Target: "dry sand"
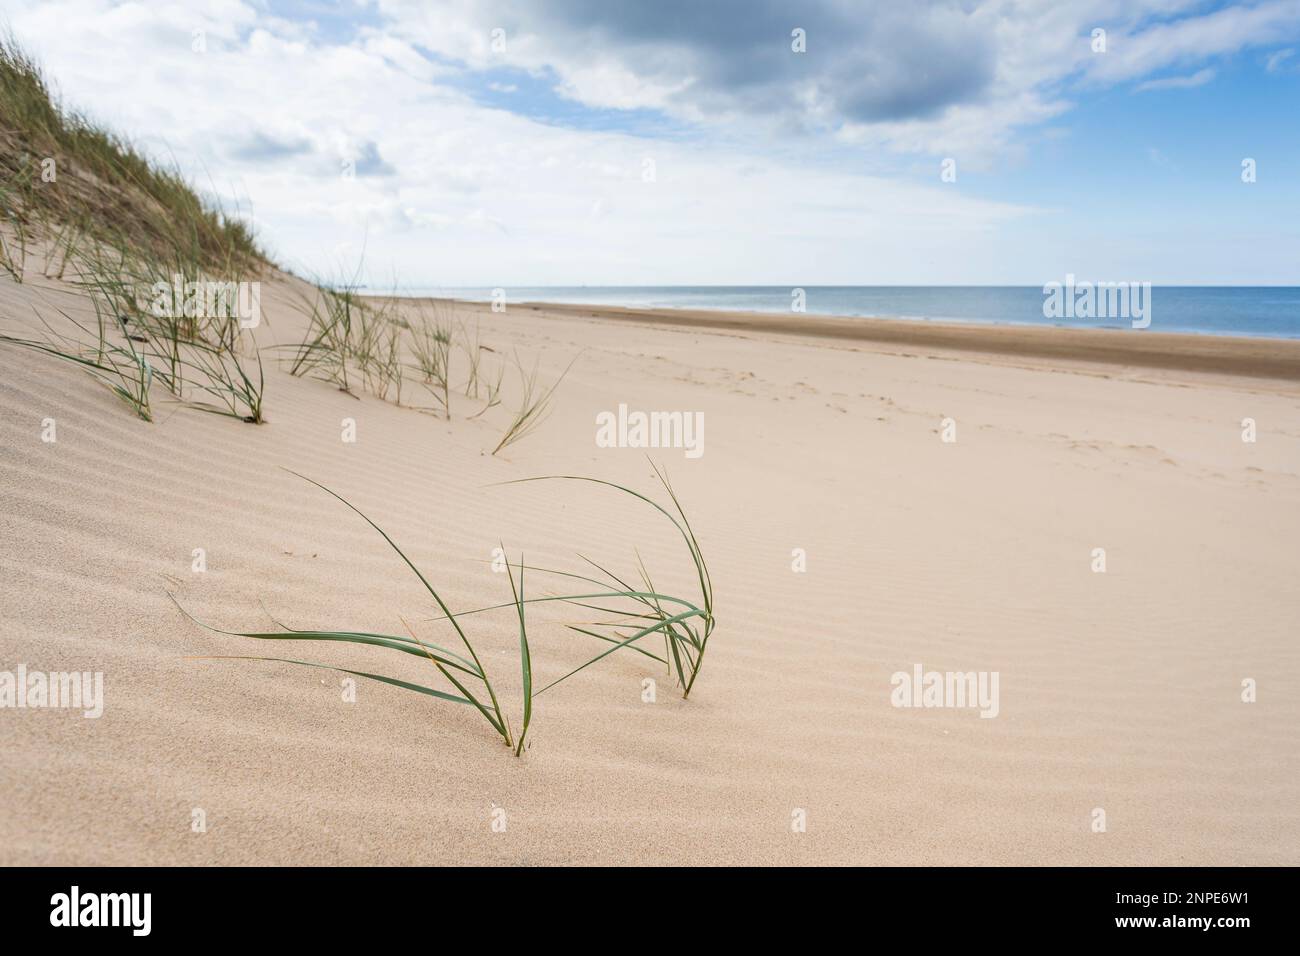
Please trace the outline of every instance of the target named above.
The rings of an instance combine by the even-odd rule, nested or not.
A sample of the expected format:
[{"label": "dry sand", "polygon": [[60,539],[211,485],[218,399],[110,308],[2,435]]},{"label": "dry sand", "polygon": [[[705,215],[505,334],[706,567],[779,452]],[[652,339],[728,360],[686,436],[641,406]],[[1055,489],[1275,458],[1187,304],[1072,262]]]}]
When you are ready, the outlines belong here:
[{"label": "dry sand", "polygon": [[[71,366],[0,346],[0,669],[103,670],[107,708],[97,721],[63,710],[0,710],[0,862],[82,864],[629,863],[1086,864],[1300,864],[1300,656],[1296,642],[1300,524],[1300,385],[1284,370],[1243,360],[1232,343],[1213,346],[1236,357],[1206,373],[1197,361],[1072,362],[1045,348],[1050,330],[996,330],[1001,349],[934,340],[923,326],[884,341],[825,336],[821,320],[769,329],[734,318],[727,329],[573,310],[459,307],[494,349],[540,357],[549,376],[580,352],[550,418],[534,436],[491,458],[505,415],[460,401],[453,423],[290,376],[270,362],[264,427],[168,406],[148,425]],[[621,403],[638,410],[702,410],[707,424],[703,457],[660,449],[713,569],[719,623],[698,685],[687,703],[645,657],[617,654],[537,699],[530,751],[515,760],[473,710],[367,681],[344,703],[337,674],[268,663],[190,661],[187,654],[281,654],[428,681],[429,667],[377,650],[332,646],[302,649],[210,634],[185,621],[165,596],[169,588],[200,618],[231,628],[269,625],[258,600],[288,624],[390,631],[434,613],[413,576],[360,519],[280,466],[325,482],[373,516],[461,609],[508,599],[508,584],[487,563],[499,541],[532,562],[578,568],[577,551],[631,572],[635,545],[662,589],[691,592],[685,549],[665,521],[621,496],[570,484],[494,484],[560,470],[653,487],[643,451],[595,447],[594,416]],[[890,675],[920,662],[928,669],[1000,673],[1000,715],[891,707]],[[32,307],[86,309],[65,286],[38,278],[0,284],[0,328],[32,328]],[[564,613],[538,610],[532,638],[539,681],[560,675],[593,649],[563,629]],[[518,709],[517,634],[508,612],[474,622],[513,715]],[[265,289],[262,344],[297,342],[303,328],[283,280]],[[1147,334],[1124,342],[1176,353],[1205,347]],[[1290,344],[1265,348],[1260,363],[1295,357]],[[206,549],[208,572],[191,573],[192,549]],[[57,419],[57,443],[39,440],[44,418]],[[340,441],[344,417],[356,418],[358,442]],[[658,679],[656,703],[641,702],[644,677]],[[1240,440],[1244,417],[1258,422],[1258,442]],[[806,549],[807,573],[791,572],[793,548]],[[1107,549],[1107,573],[1090,570],[1095,547]],[[939,440],[944,417],[956,421],[957,442]],[[1257,681],[1258,702],[1240,700],[1245,678]],[[1092,833],[1093,809],[1104,808],[1108,832]],[[806,811],[807,832],[791,832],[794,810]],[[194,809],[206,813],[207,833],[191,831]],[[493,809],[505,810],[506,831],[492,831]]]}]

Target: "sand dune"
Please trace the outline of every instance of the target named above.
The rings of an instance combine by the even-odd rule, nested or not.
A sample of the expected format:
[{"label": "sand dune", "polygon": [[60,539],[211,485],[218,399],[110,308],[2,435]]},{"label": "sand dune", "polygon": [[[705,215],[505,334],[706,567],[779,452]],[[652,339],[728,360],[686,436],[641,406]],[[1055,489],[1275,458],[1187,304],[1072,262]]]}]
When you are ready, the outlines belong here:
[{"label": "sand dune", "polygon": [[[1295,543],[1300,537],[1300,393],[1291,346],[1263,345],[1264,376],[1236,353],[1207,372],[1194,361],[1150,361],[1158,350],[1200,347],[1142,335],[1140,361],[1059,362],[1048,330],[998,330],[999,349],[966,350],[916,325],[905,338],[823,336],[817,328],[661,324],[583,310],[458,307],[501,355],[516,349],[552,377],[581,352],[541,430],[494,458],[501,409],[470,422],[465,401],[451,423],[268,367],[267,425],[250,426],[172,406],[146,425],[76,370],[24,351],[0,347],[0,660],[5,668],[104,671],[105,715],[95,721],[56,709],[0,712],[0,863],[419,863],[1300,864],[1300,663]],[[661,518],[619,496],[573,485],[496,483],[562,470],[653,488],[644,452],[595,446],[594,417],[623,403],[632,409],[702,411],[708,424],[702,457],[655,449],[687,507],[714,575],[719,624],[697,687],[684,703],[652,661],[619,653],[538,699],[530,751],[515,760],[471,709],[362,681],[354,704],[342,701],[338,675],[267,663],[194,661],[188,655],[284,652],[200,630],[169,603],[169,589],[198,617],[227,628],[269,625],[260,605],[295,627],[330,625],[392,632],[434,613],[416,581],[374,532],[336,501],[281,469],[300,471],[345,495],[386,528],[459,608],[508,600],[507,584],[487,563],[498,542],[538,563],[577,567],[577,551],[630,571],[635,546],[663,588],[691,589],[685,550]],[[890,675],[918,664],[932,670],[999,672],[1000,713],[892,707]],[[533,662],[544,680],[559,676],[590,652],[555,610],[537,613]],[[66,285],[0,283],[0,327],[31,328],[34,307],[86,309]],[[512,709],[517,707],[517,633],[509,612],[476,623]],[[266,285],[261,345],[298,342],[304,327],[285,277]],[[428,666],[361,649],[325,646],[296,656],[427,681]],[[192,549],[206,549],[208,571],[191,573]],[[657,702],[642,703],[643,678],[657,678]],[[339,440],[345,417],[357,420],[357,443]],[[43,419],[57,420],[57,443],[40,441]],[[1240,440],[1245,417],[1258,422],[1258,442]],[[1096,547],[1106,548],[1107,573],[1090,570]],[[1246,678],[1258,682],[1258,702],[1240,700]],[[1106,833],[1091,832],[1094,808],[1106,810]],[[791,571],[794,548],[806,550],[807,572]],[[205,811],[207,833],[191,831],[194,809]],[[953,419],[957,441],[941,441],[943,419]],[[493,809],[506,811],[506,831],[493,832]]]}]

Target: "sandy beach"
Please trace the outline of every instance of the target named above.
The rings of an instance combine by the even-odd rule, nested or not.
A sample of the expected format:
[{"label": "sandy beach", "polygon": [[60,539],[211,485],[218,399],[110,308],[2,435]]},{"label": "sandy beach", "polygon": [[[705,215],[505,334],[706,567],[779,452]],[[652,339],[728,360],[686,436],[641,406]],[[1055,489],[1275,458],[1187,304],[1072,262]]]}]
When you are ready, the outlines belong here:
[{"label": "sandy beach", "polygon": [[[1300,538],[1300,344],[1049,329],[975,329],[798,317],[655,315],[582,308],[454,306],[497,357],[517,352],[549,381],[574,362],[539,430],[493,457],[505,412],[457,398],[451,421],[288,373],[281,353],[266,351],[266,423],[258,427],[164,403],[146,424],[74,368],[26,350],[0,349],[0,660],[38,670],[103,671],[103,717],[50,709],[4,713],[0,788],[0,864],[1300,864],[1300,664],[1295,544]],[[385,528],[458,610],[511,600],[506,579],[490,567],[494,547],[550,567],[581,568],[580,554],[632,574],[638,553],[663,590],[689,593],[692,569],[682,542],[660,516],[621,495],[570,483],[501,484],[541,474],[583,474],[654,491],[646,450],[597,446],[595,419],[618,409],[701,412],[708,427],[697,459],[674,447],[648,450],[672,478],[714,577],[717,625],[697,686],[684,702],[660,664],[619,652],[536,699],[530,749],[515,759],[473,710],[362,679],[347,702],[337,674],[271,663],[192,660],[208,654],[279,654],[428,682],[429,664],[351,645],[286,648],[208,632],[183,618],[167,592],[203,621],[228,629],[329,626],[401,634],[404,619],[426,629],[436,610],[411,573],[363,520],[286,468],[328,485]],[[999,674],[999,712],[894,707],[890,675],[924,669]],[[89,302],[69,285],[33,275],[0,285],[0,328],[29,332],[56,307],[85,318]],[[530,627],[534,673],[550,681],[592,654],[589,641],[565,629],[576,612],[538,605]],[[518,630],[510,608],[475,618],[475,635],[512,708],[518,700]],[[306,329],[290,276],[265,280],[259,348],[300,342]],[[356,442],[341,441],[342,420],[354,419]],[[46,419],[57,422],[57,442],[41,441]]]},{"label": "sandy beach", "polygon": [[[654,325],[830,339],[849,344],[861,343],[901,354],[992,356],[997,360],[1046,360],[1049,367],[1077,367],[1095,363],[1117,366],[1204,372],[1233,376],[1300,380],[1300,340],[1161,332],[1142,336],[1117,328],[1046,327],[907,320],[880,317],[860,318],[807,314],[782,314],[691,309],[642,309],[525,302],[518,307],[546,313],[612,320],[640,321]],[[473,310],[475,303],[461,303]]]}]

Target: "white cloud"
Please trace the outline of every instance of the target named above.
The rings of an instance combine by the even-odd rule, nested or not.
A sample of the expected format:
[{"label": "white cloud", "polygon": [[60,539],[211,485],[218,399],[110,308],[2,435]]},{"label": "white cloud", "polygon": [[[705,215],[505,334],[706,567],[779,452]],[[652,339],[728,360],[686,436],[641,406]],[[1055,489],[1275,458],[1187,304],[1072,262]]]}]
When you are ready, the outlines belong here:
[{"label": "white cloud", "polygon": [[[1267,0],[1251,5],[1232,6],[1175,20],[1136,21],[1108,35],[1108,51],[1090,60],[1089,77],[1097,82],[1110,83],[1136,79],[1173,67],[1184,66],[1295,37],[1300,30],[1300,0]],[[1180,2],[1169,6],[1196,11],[1200,5]]]},{"label": "white cloud", "polygon": [[[319,271],[338,264],[338,249],[365,247],[373,278],[446,285],[545,284],[968,282],[1022,281],[1037,249],[1005,236],[1042,213],[1026,204],[978,199],[933,174],[918,179],[905,154],[958,157],[963,173],[1015,158],[1021,131],[1068,112],[1074,83],[1125,83],[1295,34],[1297,2],[1272,2],[1214,12],[1182,0],[1066,4],[1004,0],[933,7],[917,20],[885,20],[919,50],[960,50],[963,43],[979,44],[967,66],[980,83],[976,96],[961,88],[967,72],[931,75],[924,99],[912,101],[894,81],[912,62],[897,50],[886,71],[843,96],[814,76],[789,83],[788,101],[765,103],[781,89],[725,70],[663,24],[637,24],[641,33],[536,31],[534,5],[379,2],[367,11],[389,19],[344,41],[237,0],[116,4],[103,0],[0,0],[0,11],[74,104],[140,141],[158,156],[174,156],[197,181],[241,202],[285,264]],[[479,105],[464,91],[467,74],[525,101],[528,85],[491,74],[501,64],[524,70],[576,103],[617,109],[654,108],[685,122],[707,119],[693,136],[675,139],[566,128]],[[829,56],[836,38],[810,29],[806,57]],[[1091,53],[1088,32],[1099,23],[1111,30],[1107,54]],[[851,16],[861,8],[848,0],[827,0],[828,18]],[[505,52],[493,52],[491,30],[505,29]],[[193,30],[205,31],[207,52],[193,52]],[[655,161],[655,182],[641,179],[644,159]],[[356,178],[342,175],[351,158]]]},{"label": "white cloud", "polygon": [[[587,106],[619,109],[652,108],[688,121],[778,133],[795,127],[871,147],[936,154],[962,153],[973,165],[987,164],[1011,147],[1018,132],[1068,110],[1070,83],[1113,86],[1300,35],[1300,0],[1268,0],[1208,11],[1200,0],[969,0],[928,0],[903,5],[889,0],[805,0],[797,5],[746,0],[659,0],[654,4],[612,4],[589,0],[520,4],[502,0],[378,0],[392,30],[476,71],[506,66],[558,77],[557,92]],[[807,29],[807,53],[794,55],[788,47],[791,26]],[[1096,55],[1090,45],[1094,27],[1108,30],[1108,50]],[[1189,80],[1155,80],[1152,89],[1191,85]],[[494,51],[490,35],[504,30],[505,48]],[[1198,68],[1190,77],[1205,83],[1214,75]]]},{"label": "white cloud", "polygon": [[[174,155],[196,179],[242,201],[272,247],[289,265],[319,271],[337,265],[337,249],[365,245],[372,277],[441,284],[707,282],[733,276],[754,280],[847,281],[867,268],[883,280],[940,229],[969,235],[1025,213],[1012,204],[974,200],[948,190],[761,159],[720,146],[690,145],[543,125],[504,111],[486,109],[430,79],[405,41],[368,32],[350,46],[323,45],[265,23],[245,4],[221,4],[195,15],[188,4],[126,9],[93,0],[66,1],[8,11],[20,39],[33,45],[71,102],[140,139],[158,155]],[[341,163],[368,151],[392,175],[368,174],[359,160],[353,180],[343,177]],[[207,53],[191,51],[191,22],[209,30]],[[656,160],[656,182],[642,182],[646,156]]]},{"label": "white cloud", "polygon": [[1295,67],[1294,56],[1295,50],[1291,48],[1284,48],[1269,55],[1266,60],[1266,69],[1271,73],[1284,72]]},{"label": "white cloud", "polygon": [[1213,80],[1216,75],[1216,70],[1208,67],[1189,75],[1163,77],[1142,82],[1135,88],[1139,91],[1150,91],[1197,88]]}]

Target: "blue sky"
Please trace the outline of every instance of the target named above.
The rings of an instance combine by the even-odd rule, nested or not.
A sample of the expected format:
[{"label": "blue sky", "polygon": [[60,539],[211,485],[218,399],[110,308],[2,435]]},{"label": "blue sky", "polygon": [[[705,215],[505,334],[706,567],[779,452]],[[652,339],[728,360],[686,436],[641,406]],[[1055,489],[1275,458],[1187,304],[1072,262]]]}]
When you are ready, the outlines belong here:
[{"label": "blue sky", "polygon": [[[561,284],[1041,284],[1064,277],[1162,282],[1300,284],[1300,122],[1300,0],[1213,3],[1160,0],[893,2],[737,0],[633,2],[463,0],[123,3],[107,0],[0,1],[0,10],[72,103],[178,163],[251,219],[276,257],[298,270],[328,277],[363,265],[370,283],[436,287]],[[1257,182],[1242,183],[1241,162],[1257,162]],[[806,53],[790,49],[794,29],[806,31]],[[944,159],[956,161],[956,182],[940,179]],[[1093,49],[1095,28],[1106,29],[1106,51]]]}]

